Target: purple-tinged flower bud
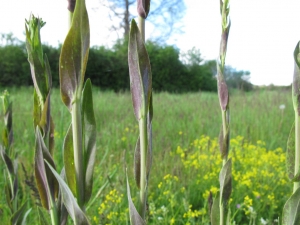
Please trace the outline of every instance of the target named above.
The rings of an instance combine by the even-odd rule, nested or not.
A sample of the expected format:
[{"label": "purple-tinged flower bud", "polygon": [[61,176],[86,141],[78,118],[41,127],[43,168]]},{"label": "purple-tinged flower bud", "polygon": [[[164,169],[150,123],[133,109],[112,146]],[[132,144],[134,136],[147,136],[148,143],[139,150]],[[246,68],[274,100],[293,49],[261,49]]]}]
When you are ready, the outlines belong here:
[{"label": "purple-tinged flower bud", "polygon": [[76,2],[76,0],[68,0],[68,7],[67,7],[69,11],[73,13],[75,8]]},{"label": "purple-tinged flower bud", "polygon": [[150,10],[150,0],[137,0],[137,11],[139,15],[140,16],[145,19],[146,19]]}]

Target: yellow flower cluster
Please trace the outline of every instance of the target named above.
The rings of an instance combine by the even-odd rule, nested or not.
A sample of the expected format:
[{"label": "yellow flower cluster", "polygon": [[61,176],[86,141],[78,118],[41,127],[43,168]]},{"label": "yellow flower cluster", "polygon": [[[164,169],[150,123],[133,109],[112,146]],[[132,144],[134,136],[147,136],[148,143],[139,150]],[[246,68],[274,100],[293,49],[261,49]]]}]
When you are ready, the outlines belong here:
[{"label": "yellow flower cluster", "polygon": [[127,210],[123,212],[118,210],[124,196],[121,194],[115,189],[113,189],[106,195],[105,196],[103,201],[98,208],[98,214],[101,219],[102,220],[99,220],[95,215],[93,219],[95,223],[102,222],[99,224],[110,224],[114,221],[126,221],[127,215]]},{"label": "yellow flower cluster", "polygon": [[[149,189],[149,195],[147,201],[147,223],[159,225],[170,224],[209,224],[209,206],[208,199],[211,194],[214,198],[219,191],[219,174],[222,167],[222,160],[220,156],[219,146],[217,137],[213,139],[206,136],[202,136],[193,141],[187,146],[179,146],[170,152],[170,159],[174,163],[174,167],[158,179],[151,178]],[[229,156],[232,160],[232,194],[229,201],[229,205],[232,216],[231,220],[238,224],[242,224],[258,218],[263,218],[271,221],[281,215],[281,210],[286,200],[291,192],[292,185],[289,184],[285,172],[285,152],[280,148],[273,150],[266,149],[266,144],[262,141],[258,141],[254,144],[247,142],[245,138],[239,136],[230,140],[230,149]],[[98,209],[98,215],[93,217],[96,224],[124,224],[129,221],[128,207],[128,203],[120,193],[115,188],[104,196],[103,200]],[[125,128],[125,132],[129,132],[132,130]],[[178,134],[184,137],[184,132]],[[133,202],[138,200],[133,196]]]},{"label": "yellow flower cluster", "polygon": [[[285,152],[280,148],[273,150],[266,149],[266,144],[262,141],[258,141],[254,144],[249,143],[245,138],[238,136],[230,140],[230,151],[229,156],[232,160],[233,191],[232,193],[231,208],[234,213],[240,206],[244,207],[246,216],[254,211],[259,216],[270,215],[270,211],[274,218],[281,214],[280,210],[283,206],[290,192],[290,185],[288,182],[285,170]],[[203,201],[206,202],[210,192],[214,197],[219,190],[219,183],[218,179],[220,170],[222,166],[222,160],[220,156],[218,140],[217,138],[212,139],[207,136],[202,136],[195,140],[186,148],[179,146],[170,155],[174,157],[178,156],[182,163],[184,171],[183,174],[193,174],[194,181],[197,185],[199,194],[203,197]],[[186,216],[197,215],[190,212],[183,214]],[[192,179],[189,175],[185,180]]]},{"label": "yellow flower cluster", "polygon": [[192,210],[192,205],[189,205],[189,208],[187,213],[184,213],[183,218],[189,218],[187,219],[194,218],[198,217],[207,213],[205,208],[203,208],[200,210]]}]

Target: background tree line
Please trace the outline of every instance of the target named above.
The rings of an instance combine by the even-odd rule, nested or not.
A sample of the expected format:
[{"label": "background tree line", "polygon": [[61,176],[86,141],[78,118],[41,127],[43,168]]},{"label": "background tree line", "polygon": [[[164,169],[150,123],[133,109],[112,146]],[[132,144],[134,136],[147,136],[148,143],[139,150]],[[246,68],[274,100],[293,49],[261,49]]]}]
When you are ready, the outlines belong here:
[{"label": "background tree line", "polygon": [[[209,91],[217,91],[217,82],[215,78],[216,70],[216,65],[215,60],[205,61],[201,58],[200,50],[194,48],[181,55],[179,49],[173,46],[164,45],[149,41],[147,44],[148,53],[151,60],[151,65],[153,76],[153,87],[154,91],[164,91],[180,93],[182,92]],[[113,48],[108,48],[101,46],[95,46],[90,48],[89,59],[86,74],[92,81],[94,85],[99,87],[103,90],[109,90],[118,91],[129,90],[129,72],[127,62],[127,43],[125,39],[117,41]],[[2,35],[2,45],[0,45],[0,87],[15,86],[25,86],[32,85],[29,63],[28,64],[25,43],[13,38],[13,35],[6,35],[4,43]],[[249,81],[249,71],[238,71],[231,67],[226,67],[226,78],[230,87],[247,91],[252,90],[252,85]],[[48,45],[44,45],[44,53],[47,54],[52,73],[54,87],[59,87],[58,63],[59,65],[60,46],[56,48]]]}]

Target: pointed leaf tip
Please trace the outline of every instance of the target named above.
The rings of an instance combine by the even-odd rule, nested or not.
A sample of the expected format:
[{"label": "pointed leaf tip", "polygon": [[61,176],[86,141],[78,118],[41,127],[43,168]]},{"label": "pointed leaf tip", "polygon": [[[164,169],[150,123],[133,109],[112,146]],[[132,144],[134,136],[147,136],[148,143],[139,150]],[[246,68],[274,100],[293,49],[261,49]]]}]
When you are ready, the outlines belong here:
[{"label": "pointed leaf tip", "polygon": [[152,89],[152,78],[150,62],[148,54],[143,40],[139,30],[135,21],[132,19],[129,38],[128,55],[128,59],[130,79],[130,86],[132,97],[133,106],[136,119],[139,120],[141,116],[147,116],[145,115],[141,115],[142,112],[146,113],[149,107],[150,97]]}]

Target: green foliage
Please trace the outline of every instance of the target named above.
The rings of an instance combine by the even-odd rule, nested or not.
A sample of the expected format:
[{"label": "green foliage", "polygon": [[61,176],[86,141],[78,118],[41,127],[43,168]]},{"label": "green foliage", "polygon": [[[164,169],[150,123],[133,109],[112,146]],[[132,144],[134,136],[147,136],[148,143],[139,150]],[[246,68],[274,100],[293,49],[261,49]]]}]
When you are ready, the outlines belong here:
[{"label": "green foliage", "polygon": [[249,82],[250,74],[250,72],[249,71],[237,70],[229,66],[225,68],[225,76],[226,82],[229,88],[234,89],[236,89],[244,91],[250,91],[253,89],[253,85]]},{"label": "green foliage", "polygon": [[[152,42],[147,42],[146,46],[151,62],[152,71],[155,76],[153,76],[153,90],[159,92],[164,91],[180,93],[184,92],[209,91],[217,91],[215,76],[215,72],[211,61],[203,61],[198,50],[191,50],[190,54],[195,56],[188,57],[182,61],[179,49],[173,46],[162,45]],[[123,91],[130,89],[129,80],[129,75],[127,57],[128,40],[118,40],[114,46],[110,48],[95,46],[91,47],[89,51],[89,60],[86,67],[86,77],[91,79],[94,85],[99,87],[103,90]],[[30,69],[26,58],[25,45],[22,43],[18,45],[12,45],[0,46],[0,86],[27,86],[32,84],[30,76]],[[61,49],[61,44],[58,48],[47,45],[43,45],[43,51],[47,56],[50,67],[50,71],[52,75],[52,83],[53,87],[58,87],[59,83],[59,57]],[[194,58],[200,57],[201,63],[195,63]]]},{"label": "green foliage", "polygon": [[187,85],[191,83],[187,75],[188,75],[186,67],[180,62],[179,57],[179,50],[172,46],[160,46],[152,42],[148,42],[146,46],[149,56],[151,60],[151,65],[153,76],[153,81],[152,79],[153,87],[154,91],[158,91],[179,92],[186,91],[190,88]]},{"label": "green foliage", "polygon": [[103,90],[112,90],[116,92],[119,91],[129,90],[129,75],[127,59],[127,43],[129,42],[124,43],[120,41],[115,45],[113,49],[108,49],[104,47],[90,47],[89,60],[87,65],[86,76],[93,80],[94,85],[99,87]]},{"label": "green foliage", "polygon": [[30,70],[29,65],[27,61],[27,56],[26,49],[24,44],[20,45],[12,45],[0,46],[0,85],[1,87],[18,86],[27,86],[31,84],[32,83],[30,74]]}]

